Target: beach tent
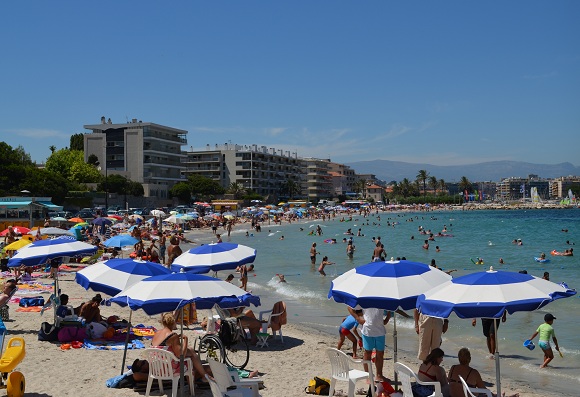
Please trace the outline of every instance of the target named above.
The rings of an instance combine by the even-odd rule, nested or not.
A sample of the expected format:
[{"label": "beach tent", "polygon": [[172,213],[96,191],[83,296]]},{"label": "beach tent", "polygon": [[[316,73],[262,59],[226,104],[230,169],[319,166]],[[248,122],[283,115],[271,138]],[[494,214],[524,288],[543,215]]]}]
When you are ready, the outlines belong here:
[{"label": "beach tent", "polygon": [[[452,279],[433,288],[418,297],[417,302],[417,307],[420,312],[429,316],[441,318],[448,318],[452,312],[461,318],[479,318],[500,319],[506,310],[510,314],[520,311],[532,311],[537,310],[555,300],[575,295],[577,291],[568,289],[566,285],[561,285],[530,275],[516,272],[496,271],[491,267],[489,271],[472,273]],[[499,346],[496,345],[495,359],[497,395],[501,395],[500,362],[499,357]]]}]

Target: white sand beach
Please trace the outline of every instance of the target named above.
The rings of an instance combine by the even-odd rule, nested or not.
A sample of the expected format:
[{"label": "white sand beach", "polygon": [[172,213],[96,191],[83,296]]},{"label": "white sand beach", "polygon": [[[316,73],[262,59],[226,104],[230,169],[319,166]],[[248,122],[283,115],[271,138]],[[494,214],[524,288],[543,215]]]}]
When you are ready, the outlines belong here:
[{"label": "white sand beach", "polygon": [[[17,304],[10,303],[10,321],[6,323],[9,338],[13,336],[22,336],[26,343],[26,357],[18,367],[26,379],[26,395],[31,397],[92,396],[135,396],[140,394],[131,389],[108,389],[105,384],[107,379],[120,374],[123,351],[77,349],[61,350],[58,343],[43,342],[37,341],[37,332],[42,321],[50,321],[53,313],[47,312],[42,316],[38,313],[17,312]],[[336,347],[338,338],[312,330],[306,330],[299,326],[291,323],[284,327],[284,344],[278,339],[269,341],[269,347],[263,348],[251,347],[250,360],[248,368],[258,370],[264,381],[265,389],[261,390],[261,396],[303,396],[305,387],[313,376],[329,377],[330,367],[325,352],[326,347]],[[89,299],[95,294],[91,291],[86,291],[74,281],[74,274],[65,274],[61,279],[61,290],[70,296],[70,304],[77,305]],[[502,387],[508,396],[518,391],[521,396],[542,396],[555,394],[544,391],[533,391],[521,384],[503,378]],[[158,326],[158,317],[149,317],[141,311],[133,313],[133,323]],[[128,309],[113,305],[102,307],[101,311],[104,316],[116,314],[128,318]],[[387,350],[384,374],[392,379],[392,351]],[[128,350],[127,364],[139,357],[143,350]],[[410,364],[412,368],[417,368],[417,359],[400,355],[399,360]],[[211,391],[196,389],[196,396],[211,396]],[[485,381],[494,382],[494,374],[483,374]],[[191,341],[197,335],[193,330],[185,330]],[[339,383],[337,389],[347,390],[347,385]],[[346,343],[343,349],[346,353],[350,347]],[[358,387],[362,388],[366,385],[361,381]],[[444,365],[450,366],[453,362],[445,362]],[[152,395],[161,395],[158,391]],[[288,307],[290,313],[293,307]]]}]

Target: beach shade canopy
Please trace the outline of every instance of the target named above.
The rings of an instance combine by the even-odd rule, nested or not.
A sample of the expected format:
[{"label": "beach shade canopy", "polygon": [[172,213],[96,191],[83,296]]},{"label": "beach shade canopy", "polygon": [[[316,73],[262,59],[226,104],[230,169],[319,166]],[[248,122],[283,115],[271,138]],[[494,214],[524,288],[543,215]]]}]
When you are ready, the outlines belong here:
[{"label": "beach shade canopy", "polygon": [[122,306],[128,306],[133,310],[143,309],[149,316],[165,312],[172,312],[190,303],[195,303],[197,309],[210,309],[216,304],[223,308],[228,308],[253,305],[260,306],[260,299],[232,284],[209,276],[182,272],[167,274],[146,278],[122,291],[109,300]]},{"label": "beach shade canopy", "polygon": [[[568,289],[566,285],[560,285],[531,275],[514,272],[496,271],[491,267],[489,271],[472,273],[448,281],[422,294],[417,300],[417,307],[420,312],[429,316],[443,318],[448,318],[453,311],[459,318],[482,318],[499,319],[506,310],[510,314],[520,311],[533,311],[541,308],[555,300],[575,295],[577,291]],[[499,356],[499,345],[496,344],[495,358],[497,395],[501,395],[500,361]]]},{"label": "beach shade canopy", "polygon": [[[28,234],[30,231],[30,229],[20,226],[14,226],[12,229],[16,235],[17,234],[21,235]],[[2,237],[7,235],[10,229],[8,228],[0,232],[0,236],[2,236]]]},{"label": "beach shade canopy", "polygon": [[103,243],[104,247],[121,248],[127,246],[132,246],[139,242],[139,240],[135,238],[125,234],[120,234],[122,235],[117,235],[110,238]]},{"label": "beach shade canopy", "polygon": [[162,216],[160,217],[166,216],[166,213],[164,211],[160,210],[151,210],[149,214],[157,217]]},{"label": "beach shade canopy", "polygon": [[71,236],[74,234],[68,230],[61,229],[56,227],[47,227],[40,229],[36,229],[30,232],[31,235],[35,236],[40,233],[42,235],[63,236]]},{"label": "beach shade canopy", "polygon": [[36,241],[19,250],[15,256],[9,259],[8,267],[17,267],[22,265],[29,266],[33,266],[46,263],[51,259],[68,256],[69,257],[75,257],[92,255],[97,251],[97,247],[83,242],[77,241],[74,237],[62,236],[58,238]]},{"label": "beach shade canopy", "polygon": [[407,310],[415,308],[417,297],[432,288],[451,279],[451,276],[438,269],[422,263],[403,260],[399,261],[373,262],[350,270],[333,280],[327,297],[340,303],[344,303],[351,307],[372,308],[384,309],[393,311],[398,309]]},{"label": "beach shade canopy", "polygon": [[76,282],[84,288],[104,293],[111,296],[115,296],[121,291],[146,278],[164,274],[171,274],[170,270],[159,264],[140,260],[128,259],[110,259],[110,260],[99,262],[85,268],[76,273]]},{"label": "beach shade canopy", "polygon": [[501,318],[505,310],[510,314],[520,311],[534,311],[557,299],[573,296],[577,292],[564,286],[531,275],[515,272],[497,271],[493,270],[468,274],[448,281],[426,292],[417,299],[417,307],[422,313],[433,317],[448,318],[453,311],[459,318]]},{"label": "beach shade canopy", "polygon": [[182,224],[187,222],[186,220],[174,214],[168,217],[169,218],[164,219],[164,222],[167,222],[177,224]]},{"label": "beach shade canopy", "polygon": [[110,219],[105,217],[99,217],[91,221],[92,224],[100,226],[106,225],[110,225],[114,222]]},{"label": "beach shade canopy", "polygon": [[193,248],[183,253],[172,262],[171,269],[174,271],[185,271],[193,273],[207,273],[211,271],[217,272],[221,270],[234,269],[240,265],[254,262],[256,255],[256,250],[250,247],[233,243],[212,243]]},{"label": "beach shade canopy", "polygon": [[32,243],[31,242],[31,241],[26,238],[22,238],[12,243],[5,246],[3,250],[10,251],[16,251]]}]

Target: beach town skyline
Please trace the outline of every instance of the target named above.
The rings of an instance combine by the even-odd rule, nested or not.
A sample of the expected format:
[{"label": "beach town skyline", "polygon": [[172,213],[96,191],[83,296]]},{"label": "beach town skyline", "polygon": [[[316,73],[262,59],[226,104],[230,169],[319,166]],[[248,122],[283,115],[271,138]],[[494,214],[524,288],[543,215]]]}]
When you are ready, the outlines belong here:
[{"label": "beach town skyline", "polygon": [[82,125],[94,123],[104,114],[118,124],[135,118],[189,131],[188,145],[241,141],[272,146],[308,157],[329,158],[342,163],[379,159],[444,166],[508,160],[547,164],[576,163],[580,124],[575,107],[580,98],[580,27],[575,21],[580,9],[578,2],[515,1],[501,6],[454,1],[442,4],[381,2],[374,0],[361,5],[340,1],[329,4],[298,1],[288,5],[255,1],[223,4],[185,3],[168,6],[152,2],[83,4],[64,1],[59,9],[39,2],[34,7],[12,2],[0,6],[5,15],[12,15],[0,28],[4,41],[3,94],[0,100],[0,139],[14,147],[32,141],[28,148],[34,161],[43,162],[50,154],[49,146],[66,147],[71,134],[85,132]]}]

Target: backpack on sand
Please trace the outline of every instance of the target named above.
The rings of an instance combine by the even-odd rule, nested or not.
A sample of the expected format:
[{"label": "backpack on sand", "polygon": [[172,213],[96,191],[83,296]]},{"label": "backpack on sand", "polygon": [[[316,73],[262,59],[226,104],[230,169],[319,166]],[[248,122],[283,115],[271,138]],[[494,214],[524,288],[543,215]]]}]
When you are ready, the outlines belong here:
[{"label": "backpack on sand", "polygon": [[309,385],[305,388],[305,392],[310,394],[323,395],[329,395],[330,384],[330,380],[325,378],[315,377],[309,381]]}]

